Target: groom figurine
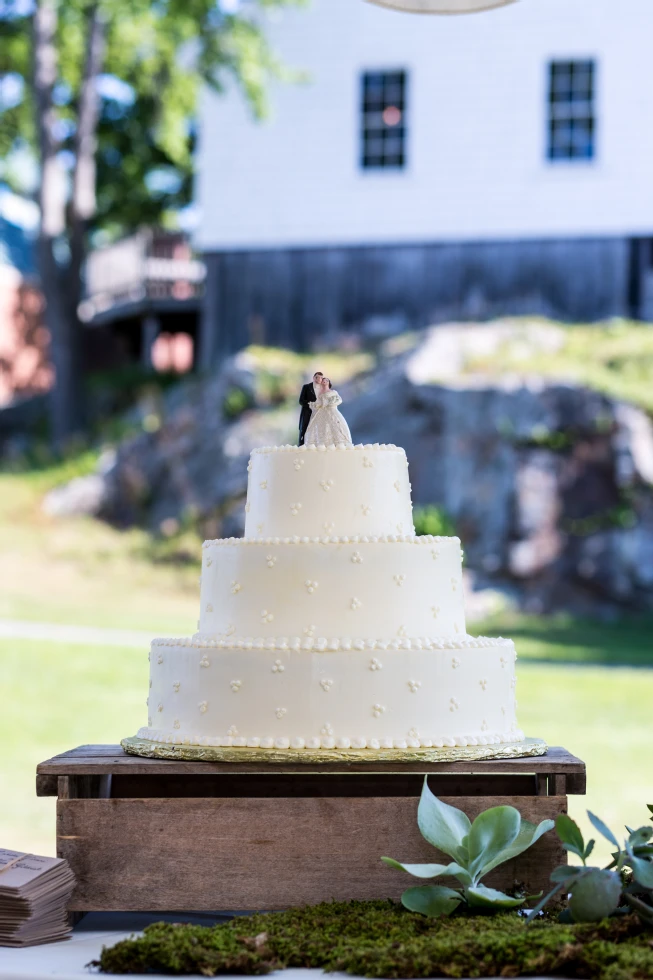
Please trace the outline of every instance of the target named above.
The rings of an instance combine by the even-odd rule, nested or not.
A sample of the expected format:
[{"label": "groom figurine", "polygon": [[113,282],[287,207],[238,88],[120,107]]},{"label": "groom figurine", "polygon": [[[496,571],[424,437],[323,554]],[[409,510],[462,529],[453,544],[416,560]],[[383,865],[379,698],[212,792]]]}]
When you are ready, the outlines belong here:
[{"label": "groom figurine", "polygon": [[306,433],[311,417],[312,412],[311,405],[317,400],[317,396],[319,392],[319,385],[323,377],[322,372],[316,372],[313,376],[313,381],[302,386],[299,401],[301,406],[301,410],[299,422],[299,446],[303,446]]}]

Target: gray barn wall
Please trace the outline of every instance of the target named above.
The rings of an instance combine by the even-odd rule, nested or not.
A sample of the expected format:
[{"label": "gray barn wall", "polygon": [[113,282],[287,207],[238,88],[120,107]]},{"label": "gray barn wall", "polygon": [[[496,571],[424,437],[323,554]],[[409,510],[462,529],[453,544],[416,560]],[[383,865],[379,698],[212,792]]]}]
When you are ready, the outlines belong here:
[{"label": "gray barn wall", "polygon": [[500,315],[540,314],[567,321],[588,321],[629,314],[632,295],[630,244],[627,239],[567,239],[506,242],[311,248],[206,253],[207,273],[200,356],[204,369],[254,341],[306,351],[339,332],[364,329],[374,317],[384,317],[410,329],[448,320],[484,319]]}]

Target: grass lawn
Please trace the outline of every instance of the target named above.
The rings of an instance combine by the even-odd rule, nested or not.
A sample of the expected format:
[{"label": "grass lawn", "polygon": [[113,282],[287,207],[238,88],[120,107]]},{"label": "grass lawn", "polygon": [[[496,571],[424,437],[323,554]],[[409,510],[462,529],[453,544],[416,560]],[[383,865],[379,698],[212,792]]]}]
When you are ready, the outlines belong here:
[{"label": "grass lawn", "polygon": [[[37,762],[75,745],[94,742],[117,742],[145,723],[148,667],[146,651],[4,640],[0,642],[5,698],[4,709],[0,716],[0,744],[4,746],[0,764],[0,839],[4,846],[51,853],[54,845],[54,800],[34,797],[34,772]],[[647,821],[646,802],[653,802],[653,781],[650,760],[650,707],[653,702],[653,671],[633,669],[519,663],[519,719],[527,733],[564,746],[587,761],[589,774],[588,797],[571,799],[571,812],[588,831],[585,809],[590,807],[616,829],[626,823],[637,826]],[[607,857],[607,849],[599,841],[596,851]]]}]

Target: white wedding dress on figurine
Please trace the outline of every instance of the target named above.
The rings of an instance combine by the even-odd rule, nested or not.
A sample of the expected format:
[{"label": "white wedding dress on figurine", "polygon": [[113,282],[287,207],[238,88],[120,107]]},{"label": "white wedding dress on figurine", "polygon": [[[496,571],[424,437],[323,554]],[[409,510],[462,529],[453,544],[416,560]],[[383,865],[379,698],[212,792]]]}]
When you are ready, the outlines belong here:
[{"label": "white wedding dress on figurine", "polygon": [[339,412],[338,407],[342,402],[342,397],[332,388],[329,392],[319,394],[312,406],[312,416],[306,432],[304,444],[317,446],[322,445],[327,446],[343,444],[352,445],[351,434],[347,423],[343,415]]}]

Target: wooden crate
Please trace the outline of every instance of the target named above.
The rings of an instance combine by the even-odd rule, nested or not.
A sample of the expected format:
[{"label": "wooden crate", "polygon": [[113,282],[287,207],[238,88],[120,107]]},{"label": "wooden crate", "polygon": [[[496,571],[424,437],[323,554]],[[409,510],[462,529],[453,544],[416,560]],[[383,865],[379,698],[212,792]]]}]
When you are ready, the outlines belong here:
[{"label": "wooden crate", "polygon": [[[81,746],[37,766],[37,795],[57,797],[57,854],[68,859],[78,881],[69,907],[71,911],[269,910],[329,900],[398,898],[415,880],[382,864],[381,854],[407,862],[441,860],[419,834],[415,815],[425,773],[434,793],[474,817],[487,807],[510,803],[533,823],[567,811],[567,794],[585,794],[585,764],[561,748],[551,748],[544,757],[473,762],[403,763],[358,762],[321,764],[219,763],[159,760],[126,755],[119,746]],[[500,889],[522,881],[531,893],[547,888],[551,870],[567,860],[555,834],[547,834],[523,855],[493,871],[486,882]]]}]

